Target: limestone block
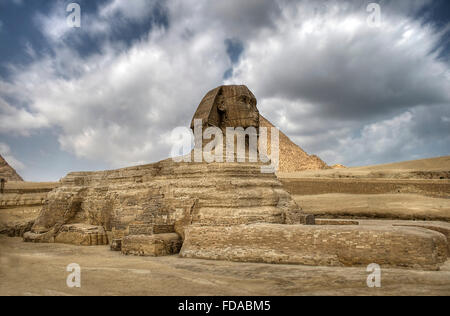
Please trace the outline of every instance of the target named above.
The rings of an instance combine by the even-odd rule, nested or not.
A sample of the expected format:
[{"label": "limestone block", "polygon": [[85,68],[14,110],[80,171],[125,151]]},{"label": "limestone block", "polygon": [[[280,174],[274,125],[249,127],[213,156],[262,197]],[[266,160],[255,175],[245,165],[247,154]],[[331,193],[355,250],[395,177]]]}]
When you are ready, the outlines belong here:
[{"label": "limestone block", "polygon": [[427,229],[441,233],[446,236],[448,244],[449,256],[450,254],[450,224],[442,222],[428,223],[420,222],[416,223],[412,222],[411,223],[394,225],[394,226],[415,227],[419,227]]},{"label": "limestone block", "polygon": [[447,258],[447,242],[445,236],[436,232],[419,228],[393,227],[337,226],[316,226],[265,224],[256,224],[226,227],[206,227],[192,226],[186,229],[185,240],[180,255],[187,258],[226,260],[246,262],[255,262],[336,266],[365,266],[372,263],[376,263],[382,266],[392,266],[436,270]]},{"label": "limestone block", "polygon": [[129,235],[151,235],[156,234],[173,233],[175,232],[174,227],[174,225],[163,225],[148,223],[133,223],[131,224],[130,224],[128,229],[129,231]]},{"label": "limestone block", "polygon": [[359,225],[359,222],[357,221],[349,220],[331,219],[315,219],[315,225]]},{"label": "limestone block", "polygon": [[121,251],[122,249],[122,239],[113,239],[110,246],[111,251]]},{"label": "limestone block", "polygon": [[32,221],[23,221],[12,223],[7,223],[10,225],[6,225],[0,224],[0,234],[4,234],[10,237],[22,237],[25,233],[30,231],[34,223],[33,219]]},{"label": "limestone block", "polygon": [[[223,226],[260,223],[293,224],[313,224],[314,220],[312,216],[304,216],[300,208],[273,173],[263,173],[261,167],[268,167],[269,162],[235,162],[227,161],[210,163],[189,161],[177,162],[172,159],[167,159],[154,164],[96,172],[72,172],[60,181],[61,185],[49,194],[41,212],[32,228],[32,233],[41,234],[51,231],[59,232],[61,226],[73,223],[81,223],[103,227],[112,233],[116,240],[128,235],[147,235],[176,232],[184,239],[184,229],[192,224],[211,226]],[[194,116],[193,123],[197,119],[202,119],[202,126],[214,126],[222,129],[226,133],[227,127],[251,127],[258,128],[260,116],[256,106],[256,99],[246,86],[221,86],[207,94],[200,104]],[[248,154],[250,143],[243,139]],[[237,152],[233,148],[232,157],[236,158]],[[187,158],[195,156],[194,150]]]},{"label": "limestone block", "polygon": [[37,233],[29,231],[29,232],[24,233],[23,237],[23,241],[26,242],[45,243],[53,243],[54,241],[54,232],[55,231],[51,230],[45,233]]},{"label": "limestone block", "polygon": [[168,234],[142,235],[132,235],[124,237],[122,241],[122,253],[126,255],[151,256],[153,257],[170,255],[178,253],[180,250],[182,243],[181,237],[175,233],[170,233]]},{"label": "limestone block", "polygon": [[55,237],[55,242],[58,243],[70,244],[83,246],[87,246],[108,245],[108,240],[107,235],[103,227],[84,224],[72,224],[62,226],[59,232]]}]

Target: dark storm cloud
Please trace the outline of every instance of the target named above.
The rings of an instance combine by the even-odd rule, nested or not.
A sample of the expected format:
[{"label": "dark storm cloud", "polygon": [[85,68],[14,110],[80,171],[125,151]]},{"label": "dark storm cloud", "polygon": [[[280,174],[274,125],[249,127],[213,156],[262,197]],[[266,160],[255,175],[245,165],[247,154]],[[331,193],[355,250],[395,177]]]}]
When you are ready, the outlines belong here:
[{"label": "dark storm cloud", "polygon": [[[382,12],[381,28],[370,28],[367,24],[367,1],[299,1],[289,0],[209,1],[197,0],[145,1],[107,0],[90,9],[86,9],[82,29],[67,29],[65,12],[51,7],[46,11],[32,10],[39,40],[23,47],[14,42],[10,55],[26,56],[28,62],[19,62],[15,59],[3,60],[12,75],[0,79],[0,142],[11,158],[24,163],[24,173],[34,179],[41,175],[28,168],[34,161],[20,157],[41,148],[43,138],[52,140],[44,144],[51,156],[36,155],[36,159],[55,162],[52,176],[74,168],[93,169],[119,167],[155,161],[167,157],[173,142],[170,131],[177,126],[187,126],[203,95],[212,88],[223,83],[247,84],[257,97],[261,112],[309,152],[318,154],[328,162],[355,165],[411,159],[432,155],[448,154],[450,146],[449,136],[449,63],[442,58],[443,29],[423,18],[431,1],[380,1]],[[33,32],[25,28],[19,32],[33,37]],[[44,168],[49,163],[35,163]],[[45,138],[43,131],[53,136]]]},{"label": "dark storm cloud", "polygon": [[[298,30],[292,26],[280,37],[267,37],[272,43],[272,47],[264,47],[264,38],[260,39],[259,45],[251,44],[247,56],[258,61],[258,67],[254,67],[251,74],[244,68],[244,76],[239,76],[239,66],[236,73],[239,80],[249,80],[261,97],[280,97],[292,100],[302,100],[316,105],[314,112],[322,117],[328,116],[339,119],[364,119],[392,113],[414,106],[445,103],[450,101],[450,95],[448,91],[448,69],[446,64],[439,64],[432,55],[432,51],[440,39],[431,32],[425,32],[416,24],[385,17],[384,28],[370,28],[365,23],[366,13],[357,11],[345,15],[333,13],[327,14],[313,20],[313,30],[305,36],[297,34]],[[300,30],[310,27],[301,15],[297,17]]]},{"label": "dark storm cloud", "polygon": [[243,38],[247,38],[261,31],[262,29],[274,27],[274,21],[279,17],[282,12],[278,1],[268,0],[248,0],[244,1],[238,0],[229,0],[227,1],[207,1],[204,10],[205,14],[210,14],[213,19],[221,22],[228,33]]}]

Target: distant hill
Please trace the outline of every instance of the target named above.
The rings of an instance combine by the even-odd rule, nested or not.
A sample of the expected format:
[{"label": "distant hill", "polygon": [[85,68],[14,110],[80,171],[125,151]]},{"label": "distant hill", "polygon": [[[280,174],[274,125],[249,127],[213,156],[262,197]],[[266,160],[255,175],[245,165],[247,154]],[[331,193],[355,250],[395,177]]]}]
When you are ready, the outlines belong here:
[{"label": "distant hill", "polygon": [[[284,133],[280,131],[279,134],[280,149],[279,166],[279,172],[295,172],[309,170],[314,170],[329,169],[329,166],[316,155],[309,155],[301,148],[289,139]],[[270,152],[270,128],[275,126],[262,116],[260,116],[260,126],[268,128],[268,152]]]},{"label": "distant hill", "polygon": [[286,172],[277,175],[280,177],[289,178],[314,178],[318,177],[323,178],[342,178],[346,179],[367,178],[407,179],[450,180],[450,156],[441,157],[393,163],[389,164],[347,168],[322,170],[313,170],[298,172]]},{"label": "distant hill", "polygon": [[23,180],[13,168],[8,164],[4,158],[0,155],[0,179],[4,179],[7,181],[23,181]]},{"label": "distant hill", "polygon": [[409,170],[432,171],[450,171],[450,156],[445,156],[443,157],[432,158],[408,161],[394,163],[379,165],[369,166],[353,168],[353,169],[364,170]]}]

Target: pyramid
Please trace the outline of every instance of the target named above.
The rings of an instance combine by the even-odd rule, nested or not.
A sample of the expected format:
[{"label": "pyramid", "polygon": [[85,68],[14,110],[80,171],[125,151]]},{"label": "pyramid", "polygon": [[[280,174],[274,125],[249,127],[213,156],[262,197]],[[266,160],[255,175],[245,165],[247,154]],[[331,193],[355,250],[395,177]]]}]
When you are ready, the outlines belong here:
[{"label": "pyramid", "polygon": [[0,155],[0,177],[1,179],[5,179],[7,181],[23,181],[23,180],[12,167],[8,164],[4,158]]},{"label": "pyramid", "polygon": [[[279,131],[279,168],[278,172],[294,172],[308,170],[329,169],[329,166],[316,155],[309,155],[301,148],[289,139],[283,132]],[[275,126],[262,116],[260,116],[260,127],[266,127],[268,130],[268,152],[270,152],[270,129]]]}]

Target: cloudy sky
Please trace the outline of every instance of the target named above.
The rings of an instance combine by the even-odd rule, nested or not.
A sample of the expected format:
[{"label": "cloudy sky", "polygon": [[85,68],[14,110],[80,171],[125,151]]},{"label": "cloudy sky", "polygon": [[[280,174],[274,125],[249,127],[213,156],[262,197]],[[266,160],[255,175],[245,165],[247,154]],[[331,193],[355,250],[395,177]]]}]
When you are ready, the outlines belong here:
[{"label": "cloudy sky", "polygon": [[446,155],[450,154],[450,6],[447,0],[411,0],[379,1],[382,19],[376,22],[366,8],[371,1],[220,0],[123,0],[77,0],[81,8],[81,28],[68,27],[66,7],[71,1],[25,0],[0,0],[0,153],[29,181],[57,180],[72,170],[101,170],[157,161],[170,156],[171,131],[178,126],[187,126],[204,93],[221,84],[245,84],[257,95],[259,111],[309,153],[317,154],[329,164],[341,163],[350,166],[384,163]]}]

